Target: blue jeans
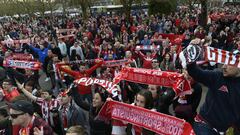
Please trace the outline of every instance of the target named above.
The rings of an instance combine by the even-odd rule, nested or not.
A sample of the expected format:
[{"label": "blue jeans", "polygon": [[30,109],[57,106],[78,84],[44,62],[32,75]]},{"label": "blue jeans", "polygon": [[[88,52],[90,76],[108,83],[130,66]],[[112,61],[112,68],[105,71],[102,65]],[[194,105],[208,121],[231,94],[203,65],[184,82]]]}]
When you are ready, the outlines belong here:
[{"label": "blue jeans", "polygon": [[221,135],[217,132],[212,128],[207,125],[207,124],[199,122],[194,122],[193,124],[193,128],[196,134],[197,135]]}]

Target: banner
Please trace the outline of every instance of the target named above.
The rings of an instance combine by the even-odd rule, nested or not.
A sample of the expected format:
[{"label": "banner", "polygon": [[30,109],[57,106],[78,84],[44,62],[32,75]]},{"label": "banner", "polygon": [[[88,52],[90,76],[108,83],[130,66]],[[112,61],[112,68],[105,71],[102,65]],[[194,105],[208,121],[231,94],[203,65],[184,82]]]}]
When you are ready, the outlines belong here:
[{"label": "banner", "polygon": [[191,88],[189,81],[185,79],[183,75],[175,72],[171,72],[155,70],[139,68],[137,68],[123,67],[119,74],[119,75],[114,78],[114,83],[116,84],[120,82],[122,80],[124,80],[137,83],[146,84],[156,85],[160,86],[169,87],[173,88],[174,92],[175,92],[176,96],[190,94],[192,93]]},{"label": "banner", "polygon": [[19,68],[24,69],[39,70],[41,67],[41,63],[36,61],[32,61],[18,60],[6,59],[5,61],[4,59],[3,65],[6,67]]},{"label": "banner", "polygon": [[101,120],[103,120],[107,122],[113,119],[126,122],[135,125],[139,127],[142,127],[158,134],[171,135],[195,135],[195,134],[190,124],[185,121],[185,120],[181,119],[171,116],[157,112],[153,111],[143,108],[115,101],[107,101],[102,108],[99,113],[97,118]]},{"label": "banner", "polygon": [[224,64],[237,67],[240,68],[240,56],[238,55],[236,55],[228,51],[223,50],[211,47],[206,47],[205,50],[205,60],[210,62],[214,62],[222,64]]},{"label": "banner", "polygon": [[99,85],[105,89],[107,89],[105,90],[113,96],[111,97],[115,97],[119,95],[120,93],[120,92],[117,87],[117,85],[112,82],[106,80],[94,78],[84,77],[76,80],[74,80],[74,83],[80,85],[87,86],[95,84]]}]

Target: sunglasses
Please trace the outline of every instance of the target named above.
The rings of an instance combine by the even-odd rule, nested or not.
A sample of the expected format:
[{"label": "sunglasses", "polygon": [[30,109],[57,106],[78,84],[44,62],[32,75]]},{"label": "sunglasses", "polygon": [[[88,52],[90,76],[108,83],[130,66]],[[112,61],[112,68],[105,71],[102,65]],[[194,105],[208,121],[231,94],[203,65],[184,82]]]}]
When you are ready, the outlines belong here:
[{"label": "sunglasses", "polygon": [[19,118],[17,117],[26,113],[20,113],[18,114],[10,114],[10,117],[13,119]]}]

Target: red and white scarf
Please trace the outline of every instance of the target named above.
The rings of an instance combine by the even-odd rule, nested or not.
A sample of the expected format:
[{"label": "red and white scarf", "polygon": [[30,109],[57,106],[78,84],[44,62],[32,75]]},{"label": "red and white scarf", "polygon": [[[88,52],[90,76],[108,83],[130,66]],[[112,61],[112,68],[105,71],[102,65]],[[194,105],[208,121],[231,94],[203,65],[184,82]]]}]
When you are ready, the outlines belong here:
[{"label": "red and white scarf", "polygon": [[160,46],[158,45],[142,45],[140,46],[136,46],[136,48],[134,49],[139,50],[159,50],[160,48]]},{"label": "red and white scarf", "polygon": [[41,63],[37,61],[34,60],[32,55],[28,54],[12,54],[12,55],[5,58],[3,62],[3,66],[7,67],[18,68],[24,69],[39,70],[41,67]]},{"label": "red and white scarf", "polygon": [[124,65],[127,63],[128,63],[129,60],[127,59],[122,59],[120,60],[114,60],[104,61],[103,66],[110,67],[114,67]]},{"label": "red and white scarf", "polygon": [[117,85],[112,82],[106,80],[94,78],[84,77],[76,80],[74,80],[74,83],[80,85],[87,86],[95,84],[99,85],[104,88],[107,92],[111,94],[112,97],[120,96],[120,92],[117,87]]},{"label": "red and white scarf", "polygon": [[210,62],[214,62],[222,64],[224,64],[237,67],[240,68],[240,56],[238,55],[236,55],[228,51],[223,50],[211,47],[206,47],[205,50],[205,60]]},{"label": "red and white scarf", "polygon": [[170,135],[195,135],[195,134],[190,124],[184,120],[171,116],[139,107],[130,105],[128,104],[115,101],[107,101],[102,108],[99,113],[97,118],[104,121],[108,122],[112,119],[126,122],[134,125],[140,127],[144,128],[159,134]]},{"label": "red and white scarf", "polygon": [[7,40],[1,41],[1,44],[20,44],[27,43],[28,44],[32,41],[29,39],[22,39],[20,40]]},{"label": "red and white scarf", "polygon": [[114,78],[114,83],[116,84],[120,82],[122,80],[127,80],[127,81],[139,83],[144,84],[158,85],[160,86],[169,87],[173,88],[173,89],[176,94],[176,96],[188,94],[190,94],[192,93],[191,88],[189,81],[185,79],[183,75],[175,72],[171,72],[155,70],[139,68],[135,68],[125,67],[120,71],[119,75]]},{"label": "red and white scarf", "polygon": [[4,61],[3,64],[5,67],[19,68],[24,69],[39,70],[41,67],[41,63],[37,61],[33,61],[21,60],[16,60],[8,59]]},{"label": "red and white scarf", "polygon": [[70,35],[59,36],[58,39],[66,38],[75,37],[75,35],[74,34],[70,34]]}]

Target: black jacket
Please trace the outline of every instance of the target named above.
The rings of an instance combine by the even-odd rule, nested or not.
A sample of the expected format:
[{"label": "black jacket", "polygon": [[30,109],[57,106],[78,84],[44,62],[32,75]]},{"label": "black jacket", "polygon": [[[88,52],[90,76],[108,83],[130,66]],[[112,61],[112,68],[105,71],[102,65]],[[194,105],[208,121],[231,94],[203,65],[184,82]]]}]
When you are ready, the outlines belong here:
[{"label": "black jacket", "polygon": [[203,70],[196,66],[196,64],[192,64],[187,66],[187,68],[189,75],[193,77],[193,79],[197,81],[202,83],[209,88],[206,98],[205,102],[201,108],[200,110],[200,114],[207,122],[210,126],[215,128],[219,131],[226,131],[230,126],[234,125],[234,126],[239,128],[240,126],[240,92],[240,77],[234,77],[236,78],[228,77],[224,77],[222,72],[220,71],[213,71]]},{"label": "black jacket", "polygon": [[98,110],[97,112],[96,110],[93,106],[88,103],[83,101],[77,91],[76,88],[73,88],[72,91],[71,96],[73,96],[75,103],[79,106],[85,110],[89,112],[89,119],[90,131],[90,135],[111,135],[111,132],[112,128],[111,124],[106,124],[104,121],[98,120],[95,118],[98,114]]}]

